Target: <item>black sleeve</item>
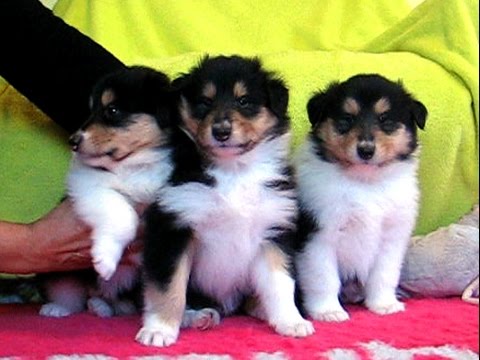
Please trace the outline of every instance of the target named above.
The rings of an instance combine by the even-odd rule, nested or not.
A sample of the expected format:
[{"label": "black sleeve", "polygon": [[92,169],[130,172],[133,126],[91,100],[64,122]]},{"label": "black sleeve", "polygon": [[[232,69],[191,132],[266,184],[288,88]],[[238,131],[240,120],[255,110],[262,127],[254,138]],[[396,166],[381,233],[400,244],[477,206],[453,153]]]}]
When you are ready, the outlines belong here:
[{"label": "black sleeve", "polygon": [[68,131],[75,131],[88,117],[88,98],[93,85],[99,78],[108,73],[124,67],[123,63],[101,46],[59,18],[37,0],[0,0],[0,75],[57,123]]}]

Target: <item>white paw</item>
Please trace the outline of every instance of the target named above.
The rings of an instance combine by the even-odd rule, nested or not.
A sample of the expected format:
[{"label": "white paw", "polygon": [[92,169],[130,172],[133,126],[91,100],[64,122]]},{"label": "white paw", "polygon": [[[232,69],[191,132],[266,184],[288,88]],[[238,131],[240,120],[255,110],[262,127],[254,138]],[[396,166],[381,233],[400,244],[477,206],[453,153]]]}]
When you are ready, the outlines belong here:
[{"label": "white paw", "polygon": [[158,326],[154,328],[148,328],[144,326],[139,331],[136,336],[136,341],[144,345],[150,346],[163,347],[171,345],[175,343],[177,339],[179,334],[179,330],[170,326],[164,325],[162,326]]},{"label": "white paw", "polygon": [[117,263],[115,260],[108,258],[104,256],[95,256],[94,254],[93,259],[93,265],[96,271],[103,279],[107,281],[110,280],[113,275],[114,274],[117,267]]},{"label": "white paw", "polygon": [[200,310],[186,310],[182,322],[182,327],[186,328],[187,327],[193,328],[201,330],[207,330],[212,328],[216,326],[220,323],[220,315],[217,310],[210,308],[205,308]]},{"label": "white paw", "polygon": [[378,303],[367,303],[367,306],[369,310],[377,314],[382,315],[386,315],[404,311],[405,309],[405,305],[401,302],[395,299],[394,301]]},{"label": "white paw", "polygon": [[320,321],[333,322],[340,322],[344,321],[349,320],[349,316],[347,312],[345,310],[341,309],[327,309],[325,310],[312,312],[310,315],[313,319]]},{"label": "white paw", "polygon": [[61,305],[53,303],[47,303],[43,305],[42,305],[39,311],[40,316],[53,317],[65,317],[71,315],[73,312],[69,309]]},{"label": "white paw", "polygon": [[100,298],[96,297],[91,297],[87,302],[87,306],[89,311],[94,314],[100,317],[104,318],[111,317],[114,315],[114,311],[112,307],[104,300]]},{"label": "white paw", "polygon": [[274,328],[276,332],[282,335],[294,337],[305,337],[311,335],[315,332],[313,325],[310,321],[303,319],[295,322],[290,323],[286,323],[274,324]]},{"label": "white paw", "polygon": [[91,252],[93,265],[98,274],[105,280],[109,281],[108,280],[112,277],[116,270],[121,257],[123,251],[123,247],[115,243],[113,239],[106,239],[100,240],[101,239],[96,240],[98,244],[94,243]]}]

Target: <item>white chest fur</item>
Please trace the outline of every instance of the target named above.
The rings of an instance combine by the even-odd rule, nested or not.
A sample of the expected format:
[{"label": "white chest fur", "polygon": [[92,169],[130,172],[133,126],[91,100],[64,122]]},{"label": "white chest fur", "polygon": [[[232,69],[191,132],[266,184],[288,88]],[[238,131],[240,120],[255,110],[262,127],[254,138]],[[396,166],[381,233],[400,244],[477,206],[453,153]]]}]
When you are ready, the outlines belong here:
[{"label": "white chest fur", "polygon": [[217,182],[211,187],[197,183],[189,183],[179,186],[166,188],[161,191],[159,198],[162,206],[179,214],[181,222],[194,230],[196,238],[196,245],[191,278],[191,284],[221,302],[227,312],[234,309],[239,294],[250,290],[249,268],[261,249],[261,245],[266,239],[272,226],[291,226],[290,221],[296,210],[296,205],[292,194],[278,191],[265,185],[271,181],[284,179],[285,175],[281,175],[281,165],[285,165],[285,152],[283,142],[263,144],[245,159],[234,164],[211,168],[208,172]]},{"label": "white chest fur", "polygon": [[110,171],[93,168],[85,165],[77,159],[73,159],[70,171],[67,180],[68,194],[74,198],[95,198],[95,193],[105,191],[115,191],[123,195],[132,203],[150,203],[154,200],[159,187],[165,183],[171,171],[172,166],[169,160],[169,151],[165,150],[156,149],[147,152],[132,160],[128,159],[122,164]]},{"label": "white chest fur", "polygon": [[68,178],[68,192],[74,203],[75,210],[82,219],[92,227],[92,235],[93,243],[91,251],[94,267],[104,280],[109,280],[114,273],[121,256],[126,245],[134,239],[138,227],[139,219],[134,206],[141,204],[148,204],[153,202],[160,187],[165,184],[171,170],[168,150],[158,149],[151,149],[128,157],[108,171],[90,167],[75,157]]},{"label": "white chest fur", "polygon": [[320,231],[312,236],[311,241],[319,241],[330,244],[331,249],[334,249],[340,275],[344,278],[356,277],[361,281],[365,281],[379,254],[386,247],[396,247],[399,253],[403,252],[408,243],[410,234],[413,229],[417,213],[418,191],[416,173],[418,160],[414,159],[393,163],[383,168],[361,168],[349,173],[337,165],[323,161],[315,154],[309,142],[299,152],[296,161],[298,174],[299,194],[302,204],[316,219]]}]

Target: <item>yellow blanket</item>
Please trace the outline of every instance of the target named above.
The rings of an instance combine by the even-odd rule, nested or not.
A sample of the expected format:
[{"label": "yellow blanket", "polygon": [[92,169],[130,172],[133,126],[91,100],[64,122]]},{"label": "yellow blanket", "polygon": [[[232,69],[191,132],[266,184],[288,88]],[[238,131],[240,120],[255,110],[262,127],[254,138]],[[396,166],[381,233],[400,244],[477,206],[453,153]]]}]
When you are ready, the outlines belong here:
[{"label": "yellow blanket", "polygon": [[[478,0],[427,0],[413,10],[408,1],[364,0],[355,2],[347,0],[242,1],[230,0],[168,1],[146,0],[59,0],[54,11],[65,20],[96,40],[128,64],[143,64],[153,66],[174,76],[187,71],[204,54],[235,53],[260,56],[268,68],[279,72],[289,85],[291,98],[289,110],[294,130],[294,145],[301,141],[308,129],[305,105],[312,92],[323,87],[332,80],[343,80],[355,73],[364,72],[380,73],[393,80],[401,79],[407,88],[430,109],[425,132],[421,132],[422,149],[420,175],[422,194],[417,233],[425,233],[456,220],[478,200]],[[27,221],[37,218],[53,207],[63,193],[63,177],[68,165],[69,154],[63,132],[12,89],[0,82],[0,219]]]}]

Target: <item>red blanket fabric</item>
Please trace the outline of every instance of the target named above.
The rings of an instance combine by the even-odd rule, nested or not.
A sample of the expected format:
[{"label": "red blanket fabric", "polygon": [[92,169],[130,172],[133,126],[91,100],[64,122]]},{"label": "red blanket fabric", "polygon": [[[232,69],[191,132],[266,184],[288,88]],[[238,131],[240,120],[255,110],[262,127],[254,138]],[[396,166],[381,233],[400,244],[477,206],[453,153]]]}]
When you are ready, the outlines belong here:
[{"label": "red blanket fabric", "polygon": [[160,355],[177,359],[191,359],[192,354],[201,354],[194,359],[211,359],[223,354],[222,359],[314,359],[318,358],[339,359],[478,359],[479,307],[454,299],[417,299],[407,301],[407,310],[402,313],[386,316],[378,316],[359,306],[347,307],[352,320],[341,323],[327,323],[315,322],[316,333],[311,337],[300,339],[287,338],[276,334],[266,324],[248,317],[235,317],[224,319],[218,328],[206,331],[187,329],[182,331],[176,344],[167,348],[145,347],[135,342],[134,337],[141,324],[141,316],[133,316],[102,319],[86,313],[59,319],[41,317],[37,314],[38,308],[30,305],[0,305],[0,357],[15,357],[19,359],[45,359],[53,355],[67,355],[66,359],[79,359],[75,355],[95,355],[99,358],[112,357],[116,359]]}]

